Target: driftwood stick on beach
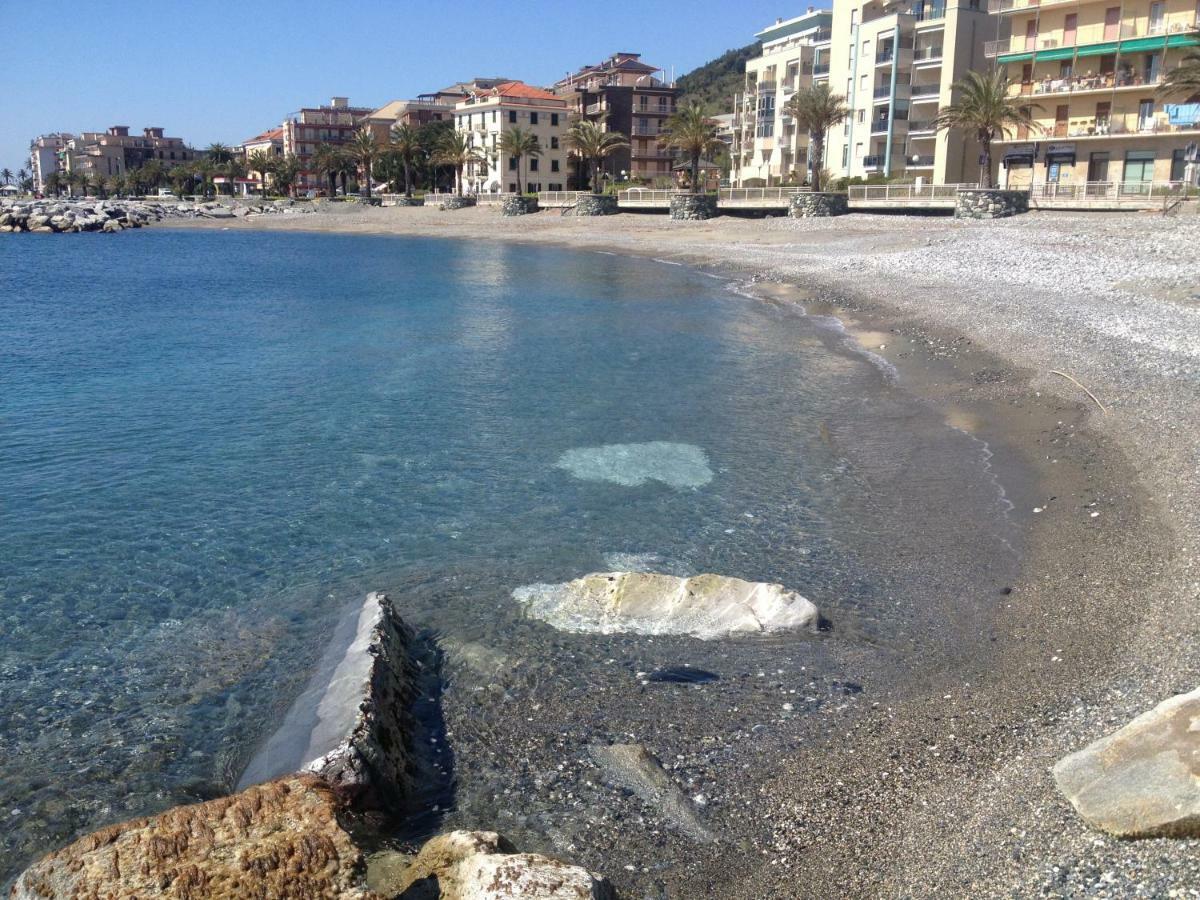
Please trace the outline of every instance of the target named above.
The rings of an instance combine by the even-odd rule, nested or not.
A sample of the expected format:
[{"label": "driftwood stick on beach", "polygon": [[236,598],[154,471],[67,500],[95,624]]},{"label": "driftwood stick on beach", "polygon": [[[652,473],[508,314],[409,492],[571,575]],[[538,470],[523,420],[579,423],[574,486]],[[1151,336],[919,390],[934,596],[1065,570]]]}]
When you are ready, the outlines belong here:
[{"label": "driftwood stick on beach", "polygon": [[1050,370],[1051,374],[1060,376],[1070,381],[1086,393],[1096,404],[1100,409],[1104,415],[1107,415],[1107,409],[1095,395],[1089,389],[1068,373],[1057,370]]}]

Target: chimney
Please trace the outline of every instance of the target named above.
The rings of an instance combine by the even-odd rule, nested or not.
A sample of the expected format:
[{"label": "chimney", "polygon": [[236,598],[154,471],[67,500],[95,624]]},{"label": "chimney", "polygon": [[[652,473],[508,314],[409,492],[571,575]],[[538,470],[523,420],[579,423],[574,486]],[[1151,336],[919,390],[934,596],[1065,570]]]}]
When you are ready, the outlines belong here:
[{"label": "chimney", "polygon": [[110,136],[125,137],[129,136],[129,126],[120,125],[109,126],[108,133]]}]

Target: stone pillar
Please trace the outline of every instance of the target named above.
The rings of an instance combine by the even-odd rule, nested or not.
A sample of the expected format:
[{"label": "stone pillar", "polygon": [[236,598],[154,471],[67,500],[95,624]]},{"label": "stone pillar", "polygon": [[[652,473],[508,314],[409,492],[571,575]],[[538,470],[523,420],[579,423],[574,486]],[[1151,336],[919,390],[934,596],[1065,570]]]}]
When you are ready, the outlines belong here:
[{"label": "stone pillar", "polygon": [[1002,218],[1027,212],[1029,208],[1029,196],[1028,191],[999,189],[965,188],[958,190],[955,212],[955,218],[991,219]]},{"label": "stone pillar", "polygon": [[477,202],[476,198],[472,196],[464,196],[452,195],[442,200],[438,209],[447,210],[454,210],[476,206]]},{"label": "stone pillar", "polygon": [[619,212],[619,202],[617,196],[613,195],[584,194],[578,198],[573,214],[577,216],[599,216],[615,214]]},{"label": "stone pillar", "polygon": [[848,213],[848,198],[846,194],[833,192],[822,192],[800,191],[792,196],[789,206],[789,216],[797,218],[810,217],[827,217],[843,215]]},{"label": "stone pillar", "polygon": [[501,204],[501,214],[506,217],[527,215],[538,211],[538,201],[536,197],[519,195],[504,199]]},{"label": "stone pillar", "polygon": [[675,220],[704,220],[716,217],[718,213],[717,195],[683,193],[677,193],[670,196],[670,219]]}]

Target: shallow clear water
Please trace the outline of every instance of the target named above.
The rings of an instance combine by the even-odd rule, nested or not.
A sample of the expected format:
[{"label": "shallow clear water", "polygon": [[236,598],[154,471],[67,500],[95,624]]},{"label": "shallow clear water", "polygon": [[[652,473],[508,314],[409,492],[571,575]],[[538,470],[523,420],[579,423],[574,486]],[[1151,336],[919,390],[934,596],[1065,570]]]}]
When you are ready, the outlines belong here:
[{"label": "shallow clear water", "polygon": [[301,684],[340,608],[369,589],[386,588],[413,621],[452,643],[522,648],[545,663],[534,680],[587,678],[583,646],[520,620],[510,592],[520,584],[568,579],[588,571],[638,565],[783,582],[814,600],[831,623],[830,638],[904,654],[911,632],[944,626],[947,607],[968,621],[1015,565],[1011,524],[982,446],[894,387],[887,371],[819,321],[736,294],[725,281],[652,261],[544,248],[382,237],[150,231],[115,236],[0,240],[0,877],[81,830],[218,791],[229,785]]}]

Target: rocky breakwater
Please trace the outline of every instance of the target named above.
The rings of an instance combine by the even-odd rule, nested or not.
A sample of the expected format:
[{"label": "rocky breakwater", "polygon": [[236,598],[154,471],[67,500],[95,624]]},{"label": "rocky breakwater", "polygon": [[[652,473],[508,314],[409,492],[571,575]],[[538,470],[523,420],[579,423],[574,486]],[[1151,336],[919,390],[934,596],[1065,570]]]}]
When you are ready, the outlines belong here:
[{"label": "rocky breakwater", "polygon": [[777,584],[757,583],[720,575],[704,574],[686,578],[656,573],[612,572],[591,574],[564,584],[536,584],[518,588],[512,595],[523,606],[527,615],[565,631],[585,633],[632,633],[654,635],[685,635],[710,640],[736,634],[756,634],[816,628],[819,617],[817,607],[804,597]]},{"label": "rocky breakwater", "polygon": [[290,201],[251,203],[226,203],[154,202],[108,199],[82,199],[78,200],[24,200],[0,201],[0,233],[70,233],[91,232],[112,233],[145,226],[170,219],[230,219],[269,214],[308,212],[307,208],[296,206]]},{"label": "rocky breakwater", "polygon": [[413,860],[398,854],[367,854],[380,841],[379,825],[394,825],[405,814],[419,768],[415,763],[413,703],[418,699],[419,667],[413,655],[415,637],[384,593],[371,593],[363,604],[344,616],[307,687],[248,767],[239,793],[104,828],[38,860],[21,874],[10,891],[10,900],[101,897],[114,900],[161,896],[184,898],[409,898],[570,900],[611,897],[607,882],[578,867],[539,855],[518,853],[507,841],[491,833],[454,833],[433,838]]}]

